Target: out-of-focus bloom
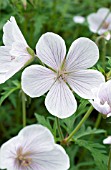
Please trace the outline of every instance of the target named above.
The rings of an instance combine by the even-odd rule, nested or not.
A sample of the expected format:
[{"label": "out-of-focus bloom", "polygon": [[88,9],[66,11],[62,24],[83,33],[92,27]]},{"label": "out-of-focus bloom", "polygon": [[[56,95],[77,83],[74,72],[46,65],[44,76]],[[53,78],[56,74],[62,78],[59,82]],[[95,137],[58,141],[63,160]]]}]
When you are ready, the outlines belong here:
[{"label": "out-of-focus bloom", "polygon": [[103,143],[106,144],[111,144],[111,136],[108,136],[107,138],[103,140]]},{"label": "out-of-focus bloom", "polygon": [[107,81],[106,83],[102,83],[99,87],[100,88],[94,89],[92,89],[92,90],[95,95],[94,100],[90,100],[91,103],[96,110],[104,115],[104,117],[110,117],[111,115],[111,80]]},{"label": "out-of-focus bloom", "polygon": [[109,9],[105,8],[101,8],[96,12],[98,13],[93,13],[88,16],[87,19],[89,26],[89,28],[92,32],[97,33],[100,35],[104,34],[103,33],[108,31],[111,30],[111,14]]},{"label": "out-of-focus bloom", "polygon": [[108,30],[107,32],[105,32],[103,36],[104,36],[104,37],[108,42],[111,38],[111,34]]},{"label": "out-of-focus bloom", "polygon": [[104,78],[102,74],[95,70],[91,70],[86,68],[92,67],[97,61],[99,57],[99,52],[98,48],[95,43],[87,38],[79,38],[73,42],[66,57],[66,48],[64,40],[58,35],[53,33],[47,33],[42,35],[36,46],[37,57],[49,68],[38,65],[34,65],[26,68],[22,75],[22,85],[23,91],[31,97],[38,97],[49,91],[46,97],[45,102],[46,107],[50,113],[60,118],[65,118],[70,116],[76,111],[77,105],[76,101],[73,94],[71,90],[72,89],[80,96],[86,99],[92,99],[93,95],[90,88],[98,87],[98,85],[104,82]]},{"label": "out-of-focus bloom", "polygon": [[67,170],[69,167],[69,158],[64,149],[60,146],[56,144],[55,145],[54,139],[52,135],[48,129],[40,125],[31,125],[24,128],[19,132],[18,136],[14,137],[1,146],[0,151],[0,169],[15,170]]},{"label": "out-of-focus bloom", "polygon": [[16,22],[14,17],[11,17],[9,21],[4,25],[3,30],[4,34],[3,35],[3,42],[5,46],[1,46],[0,49],[0,84],[3,83],[11,77],[23,67],[32,57],[29,53],[28,54],[27,48],[30,48],[29,47],[26,42]]},{"label": "out-of-focus bloom", "polygon": [[77,23],[81,24],[85,22],[85,18],[82,16],[74,16],[73,19],[74,22]]}]

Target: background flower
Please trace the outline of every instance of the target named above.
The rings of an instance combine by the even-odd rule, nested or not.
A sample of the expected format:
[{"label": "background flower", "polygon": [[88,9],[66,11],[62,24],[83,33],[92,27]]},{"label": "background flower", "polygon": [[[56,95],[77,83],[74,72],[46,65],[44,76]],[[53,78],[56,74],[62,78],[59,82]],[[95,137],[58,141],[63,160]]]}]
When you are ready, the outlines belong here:
[{"label": "background flower", "polygon": [[109,9],[107,8],[100,8],[97,12],[97,13],[88,14],[90,15],[87,17],[88,25],[89,23],[89,28],[92,32],[100,34],[100,35],[109,30],[111,30],[111,14]]},{"label": "background flower", "polygon": [[106,144],[111,144],[111,136],[108,136],[107,138],[103,140],[103,143]]},{"label": "background flower", "polygon": [[65,151],[62,147],[54,143],[54,139],[52,135],[48,129],[40,125],[31,125],[22,129],[17,136],[11,139],[7,142],[1,146],[0,153],[0,167],[1,169],[14,170],[27,170],[25,169],[32,170],[50,170],[54,169],[59,170],[67,170],[69,167],[69,160],[68,156]]},{"label": "background flower", "polygon": [[98,87],[98,85],[104,82],[104,78],[102,74],[95,70],[87,70],[87,68],[92,67],[97,61],[99,57],[99,53],[98,48],[95,43],[87,38],[80,38],[74,41],[71,46],[67,55],[65,58],[66,52],[66,48],[64,40],[58,35],[53,33],[47,33],[42,35],[38,42],[36,46],[36,50],[38,58],[45,64],[50,68],[46,68],[42,66],[36,65],[31,66],[27,68],[23,71],[22,78],[22,85],[23,91],[31,97],[38,97],[46,93],[49,89],[49,92],[46,97],[45,102],[46,107],[50,113],[60,118],[65,118],[70,116],[76,111],[77,105],[76,101],[69,86],[80,96],[86,99],[90,99],[94,97],[91,91],[91,88]]},{"label": "background flower", "polygon": [[101,86],[96,89],[93,89],[93,93],[95,94],[94,100],[90,100],[90,101],[94,108],[105,116],[107,117],[111,116],[111,80],[108,81],[100,85]]},{"label": "background flower", "polygon": [[74,16],[73,19],[74,22],[77,23],[81,24],[85,22],[85,17],[81,16]]},{"label": "background flower", "polygon": [[3,42],[5,46],[1,46],[0,49],[0,83],[3,83],[11,77],[23,67],[27,62],[29,60],[33,57],[28,53],[27,48],[29,48],[29,47],[26,42],[18,26],[17,25],[14,17],[11,17],[9,21],[4,25],[3,30],[4,34],[3,35]]}]

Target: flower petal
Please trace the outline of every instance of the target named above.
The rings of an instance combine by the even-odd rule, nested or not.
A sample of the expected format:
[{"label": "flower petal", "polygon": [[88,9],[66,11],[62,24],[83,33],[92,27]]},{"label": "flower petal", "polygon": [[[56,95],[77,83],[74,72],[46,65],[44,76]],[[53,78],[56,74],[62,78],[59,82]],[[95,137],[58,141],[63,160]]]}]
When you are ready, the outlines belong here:
[{"label": "flower petal", "polygon": [[98,61],[99,57],[99,51],[97,46],[94,42],[87,38],[79,38],[73,42],[69,50],[66,60],[66,70],[69,71],[73,71],[81,69],[85,69],[91,67]]},{"label": "flower petal", "polygon": [[101,8],[96,12],[98,13],[93,13],[88,16],[87,19],[89,24],[89,28],[92,32],[96,33],[97,31],[99,35],[100,33],[100,35],[107,31],[108,30],[106,27],[106,29],[102,27],[99,29],[99,28],[107,15],[109,11],[109,9],[105,8]]},{"label": "flower petal", "polygon": [[16,41],[17,42],[22,43],[27,46],[28,46],[19,28],[14,17],[11,17],[9,21],[6,21],[8,22],[4,25],[3,30],[4,34],[3,37],[3,41],[6,46],[12,46],[12,43]]},{"label": "flower petal", "polygon": [[45,127],[40,125],[34,124],[36,125],[30,125],[24,128],[19,132],[18,136],[21,138],[23,138],[22,145],[24,152],[24,153],[28,151],[27,150],[31,152],[32,153],[36,153],[36,151],[39,155],[39,153],[52,150],[54,147],[54,138],[50,131]]},{"label": "flower petal", "polygon": [[25,93],[31,97],[38,97],[42,95],[48,91],[51,87],[52,85],[55,81],[56,77],[55,73],[47,68],[44,67],[39,65],[33,65],[28,67],[23,71],[22,76],[22,88]]},{"label": "flower petal", "polygon": [[101,102],[105,103],[103,102],[107,101],[111,106],[111,80],[110,80],[106,82],[101,84],[101,85],[98,91],[98,97],[100,98]]},{"label": "flower petal", "polygon": [[103,140],[103,143],[106,144],[111,144],[111,136],[108,136],[107,138]]},{"label": "flower petal", "polygon": [[16,156],[16,148],[20,145],[21,141],[21,138],[20,138],[17,136],[13,138],[8,141],[1,146],[0,151],[0,169],[7,169],[11,170],[12,167],[12,170],[16,170],[14,168],[14,163],[15,165],[14,159]]},{"label": "flower petal", "polygon": [[111,109],[107,102],[106,102],[103,104],[100,103],[100,100],[99,100],[95,99],[97,100],[92,101],[94,100],[89,100],[89,101],[97,111],[107,116],[107,114],[111,112]]},{"label": "flower petal", "polygon": [[65,57],[66,53],[66,48],[64,40],[58,35],[50,32],[48,33],[44,33],[46,34],[42,35],[38,42],[36,46],[36,50],[38,58],[44,63],[50,67],[56,70],[61,66],[62,62]]},{"label": "flower petal", "polygon": [[92,70],[88,69],[90,70],[85,70],[77,71],[73,72],[68,75],[67,80],[68,83],[75,92],[81,97],[87,99],[93,99],[94,97],[94,95],[91,89],[98,87],[101,83],[105,82],[104,76],[98,71],[94,70]]},{"label": "flower petal", "polygon": [[69,164],[69,158],[65,151],[61,146],[57,145],[55,145],[54,149],[48,152],[49,151],[45,152],[42,152],[38,154],[35,154],[33,159],[33,155],[32,158],[34,161],[32,166],[30,167],[35,170],[35,169],[40,170],[68,170],[70,165],[69,166],[70,162]]},{"label": "flower petal", "polygon": [[45,102],[46,107],[51,114],[56,116],[60,118],[66,118],[70,116],[75,112],[77,108],[77,104],[75,99],[74,96],[69,88],[63,80],[60,80],[56,81],[54,85],[52,87],[48,93],[46,97]]}]

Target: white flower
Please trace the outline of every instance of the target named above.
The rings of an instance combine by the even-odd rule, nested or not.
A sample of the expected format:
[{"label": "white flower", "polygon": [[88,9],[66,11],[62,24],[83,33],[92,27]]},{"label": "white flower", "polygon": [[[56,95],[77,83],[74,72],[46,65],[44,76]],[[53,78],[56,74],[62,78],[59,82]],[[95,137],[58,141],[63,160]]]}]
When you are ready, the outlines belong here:
[{"label": "white flower", "polygon": [[4,25],[3,30],[4,34],[3,35],[3,42],[5,46],[1,46],[0,49],[0,84],[3,83],[11,77],[23,67],[27,62],[29,60],[33,57],[28,53],[27,48],[29,48],[16,22],[14,17],[11,17],[9,21]]},{"label": "white flower", "polygon": [[14,137],[1,146],[0,153],[0,169],[15,170],[67,170],[69,167],[69,158],[64,149],[60,146],[56,144],[55,145],[54,139],[52,135],[48,129],[40,125],[31,125],[24,128],[19,132],[18,136]]},{"label": "white flower", "polygon": [[85,22],[85,18],[82,16],[74,16],[73,19],[74,22],[77,23],[81,24]]},{"label": "white flower", "polygon": [[90,100],[91,103],[95,109],[101,113],[106,117],[107,117],[111,116],[111,80],[107,81],[106,83],[102,83],[99,87],[99,88],[92,90],[95,95],[94,100]]},{"label": "white flower", "polygon": [[98,13],[93,13],[88,16],[87,18],[89,26],[89,28],[92,32],[97,33],[100,35],[109,30],[111,30],[111,14],[109,9],[105,8],[101,8],[96,12]]},{"label": "white flower", "polygon": [[66,48],[64,40],[58,35],[53,33],[47,33],[42,35],[38,42],[36,46],[36,50],[38,58],[50,68],[48,68],[38,65],[33,65],[25,69],[22,75],[22,85],[23,91],[31,97],[38,97],[49,91],[46,97],[45,102],[46,107],[50,113],[60,118],[65,118],[71,116],[75,112],[77,108],[77,104],[73,94],[69,87],[69,86],[80,96],[86,99],[92,99],[93,95],[90,88],[98,87],[100,83],[104,82],[104,78],[102,74],[96,70],[86,69],[93,66],[97,61],[99,57],[99,53],[98,48],[95,43],[87,38],[79,38],[73,42],[66,57]]},{"label": "white flower", "polygon": [[106,144],[111,144],[111,136],[108,136],[107,138],[103,140],[103,143]]}]

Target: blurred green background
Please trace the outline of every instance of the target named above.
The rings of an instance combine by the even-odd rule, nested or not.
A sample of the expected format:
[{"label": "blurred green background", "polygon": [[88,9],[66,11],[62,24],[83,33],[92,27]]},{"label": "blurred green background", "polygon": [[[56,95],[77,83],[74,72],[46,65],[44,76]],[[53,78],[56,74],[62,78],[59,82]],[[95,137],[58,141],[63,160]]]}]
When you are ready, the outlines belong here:
[{"label": "blurred green background", "polygon": [[[63,37],[66,43],[67,49],[68,49],[72,42],[79,37],[88,37],[95,41],[97,36],[90,32],[88,26],[87,21],[83,24],[77,24],[73,22],[73,17],[76,15],[81,15],[85,17],[92,12],[96,12],[99,8],[104,7],[111,8],[111,0],[50,0],[0,0],[0,45],[3,45],[2,39],[3,33],[3,27],[7,20],[9,20],[11,16],[14,16],[26,40],[31,48],[35,50],[36,43],[42,34],[46,32],[53,32],[58,34]],[[6,98],[3,102],[0,107],[0,145],[18,133],[17,132],[22,128],[22,111],[21,94],[21,90],[17,90],[16,88],[20,83],[20,81],[22,70],[15,75],[9,80],[5,83],[0,85],[0,96],[2,100],[4,95]],[[31,99],[27,96],[27,124],[37,123],[37,118],[39,123],[43,122],[49,115],[53,121],[54,117],[50,115],[45,108],[44,103],[44,96],[36,99]],[[92,156],[88,151],[82,159],[82,164],[80,159],[79,161],[79,155],[83,152],[82,148],[78,149],[78,145],[74,145],[68,148],[68,152],[71,158],[71,170],[80,170],[78,169],[84,170],[88,169],[89,170],[98,170],[95,164],[92,160]],[[106,134],[95,135],[97,136],[92,140],[101,143],[107,134],[111,134],[111,129],[110,118],[106,120],[102,119],[99,128],[107,130]],[[95,110],[89,119],[86,123],[86,126],[90,125],[93,128],[98,114]],[[85,105],[82,105],[83,115],[89,106],[88,102],[84,100],[80,100],[80,99],[77,95],[78,103],[85,103]],[[111,57],[111,40],[107,44],[106,56],[107,55]],[[45,117],[44,119],[40,117],[35,118],[35,112],[39,115],[43,115]],[[99,68],[101,71],[102,63],[101,65],[101,58],[99,62],[100,63]],[[81,119],[81,115],[77,120],[76,125]],[[100,49],[100,55],[102,51],[101,43],[99,47]],[[69,123],[63,121],[60,125]],[[78,159],[80,164],[82,165],[78,164]],[[104,168],[100,170],[105,170]],[[87,162],[85,165],[85,161]]]}]

